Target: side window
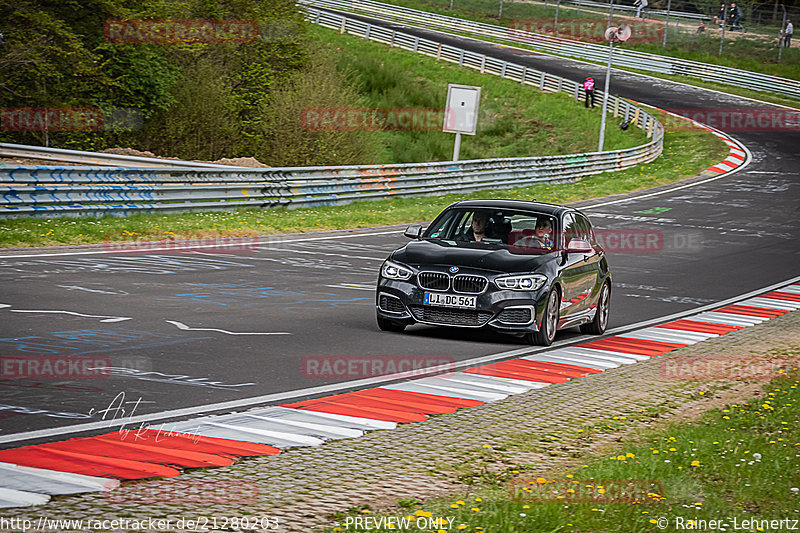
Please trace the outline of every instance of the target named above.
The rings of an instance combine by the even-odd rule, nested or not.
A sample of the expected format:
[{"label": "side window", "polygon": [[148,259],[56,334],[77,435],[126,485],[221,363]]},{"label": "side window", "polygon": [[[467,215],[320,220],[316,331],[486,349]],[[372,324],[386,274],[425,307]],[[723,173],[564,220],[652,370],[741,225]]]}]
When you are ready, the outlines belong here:
[{"label": "side window", "polygon": [[564,247],[566,247],[572,239],[578,238],[578,228],[576,220],[573,214],[567,213],[563,219]]},{"label": "side window", "polygon": [[590,242],[590,244],[595,245],[595,240],[590,221],[585,216],[581,215],[576,215],[576,219],[578,226],[578,230],[579,238]]}]

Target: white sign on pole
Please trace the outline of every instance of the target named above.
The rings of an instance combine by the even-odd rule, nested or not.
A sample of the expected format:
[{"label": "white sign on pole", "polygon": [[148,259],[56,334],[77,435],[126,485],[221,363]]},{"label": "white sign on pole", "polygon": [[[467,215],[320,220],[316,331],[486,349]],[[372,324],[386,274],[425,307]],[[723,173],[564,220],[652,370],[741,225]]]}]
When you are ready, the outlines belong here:
[{"label": "white sign on pole", "polygon": [[475,135],[477,126],[478,110],[480,98],[481,87],[452,84],[449,83],[447,101],[445,111],[443,130],[445,132]]}]

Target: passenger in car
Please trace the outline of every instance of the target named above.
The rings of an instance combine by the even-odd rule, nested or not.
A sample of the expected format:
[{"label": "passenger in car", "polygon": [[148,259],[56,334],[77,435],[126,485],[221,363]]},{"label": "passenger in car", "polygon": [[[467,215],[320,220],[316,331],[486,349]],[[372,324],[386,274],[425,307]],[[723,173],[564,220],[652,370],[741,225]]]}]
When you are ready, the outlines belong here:
[{"label": "passenger in car", "polygon": [[543,217],[539,217],[536,224],[534,237],[537,242],[540,243],[543,248],[551,248],[553,244],[553,228],[551,220]]}]

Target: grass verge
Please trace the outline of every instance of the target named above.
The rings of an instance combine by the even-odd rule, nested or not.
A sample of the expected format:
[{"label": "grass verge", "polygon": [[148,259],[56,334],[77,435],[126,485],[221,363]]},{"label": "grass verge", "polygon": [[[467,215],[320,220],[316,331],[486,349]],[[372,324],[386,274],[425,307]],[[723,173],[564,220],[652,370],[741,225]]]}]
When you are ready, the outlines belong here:
[{"label": "grass verge", "polygon": [[470,194],[453,194],[412,198],[397,198],[375,201],[360,201],[345,205],[307,209],[245,209],[232,212],[208,212],[169,214],[141,214],[124,217],[36,219],[32,218],[3,220],[0,224],[0,247],[20,247],[95,244],[123,238],[127,241],[174,240],[192,238],[215,238],[369,227],[405,223],[430,221],[442,209],[456,200],[466,198],[506,198],[565,203],[648,188],[695,176],[707,167],[720,161],[727,155],[728,147],[716,137],[703,130],[692,129],[666,133],[663,155],[652,163],[619,172],[594,175],[576,182],[482,191]]},{"label": "grass verge", "polygon": [[[640,435],[636,444],[613,448],[559,479],[525,478],[519,472],[510,483],[483,484],[483,488],[462,499],[438,500],[426,503],[402,501],[394,517],[407,519],[412,531],[415,523],[425,523],[424,529],[435,531],[530,532],[633,532],[698,530],[787,531],[796,529],[800,523],[800,458],[800,374],[796,365],[800,350],[796,347],[775,355],[782,359],[789,358],[791,370],[783,370],[753,399],[706,412],[698,421],[679,423]],[[342,525],[333,531],[367,531],[353,520],[372,515],[367,508],[338,517]]]},{"label": "grass verge", "polygon": [[[481,86],[481,95],[477,135],[462,137],[461,160],[595,152],[599,135],[600,115],[599,106],[592,110],[585,110],[582,103],[564,93],[544,93],[533,87],[425,56],[347,35],[311,24],[309,34],[338,57],[338,68],[356,88],[366,107],[373,109],[400,110],[415,109],[420,110],[443,109],[446,102],[448,83]],[[396,163],[451,160],[455,136],[441,131],[441,120],[425,126],[428,131],[413,131],[403,128],[396,131],[368,131],[369,140],[377,142],[383,149],[376,163]],[[608,149],[618,149],[640,145],[647,142],[644,132],[608,127],[606,133]]]}]

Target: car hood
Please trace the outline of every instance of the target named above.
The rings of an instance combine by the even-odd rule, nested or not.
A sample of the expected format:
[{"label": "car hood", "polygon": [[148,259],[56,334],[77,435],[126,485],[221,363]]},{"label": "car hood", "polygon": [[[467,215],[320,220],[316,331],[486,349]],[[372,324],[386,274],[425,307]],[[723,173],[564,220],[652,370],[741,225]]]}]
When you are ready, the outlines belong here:
[{"label": "car hood", "polygon": [[557,254],[553,253],[541,254],[519,253],[512,253],[505,247],[486,245],[475,243],[460,243],[452,244],[452,241],[424,240],[412,241],[392,254],[391,259],[416,267],[424,265],[456,266],[491,271],[499,273],[530,272],[540,269],[554,260]]}]

